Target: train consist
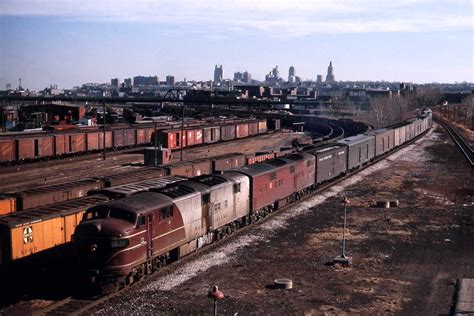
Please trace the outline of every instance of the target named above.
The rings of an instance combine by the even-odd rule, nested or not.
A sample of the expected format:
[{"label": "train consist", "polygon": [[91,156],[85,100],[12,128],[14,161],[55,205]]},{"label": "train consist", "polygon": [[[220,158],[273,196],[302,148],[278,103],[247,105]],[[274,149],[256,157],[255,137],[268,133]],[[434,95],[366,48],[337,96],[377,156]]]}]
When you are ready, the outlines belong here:
[{"label": "train consist", "polygon": [[309,147],[302,151],[259,163],[224,171],[218,174],[198,176],[161,187],[137,192],[130,196],[94,206],[86,211],[82,221],[76,228],[73,240],[81,269],[89,281],[104,287],[128,284],[157,269],[171,259],[176,259],[229,234],[234,230],[253,222],[315,190],[321,184],[360,167],[402,145],[423,133],[431,127],[432,121],[431,111],[424,111],[418,118],[390,128],[375,130],[363,135],[353,136],[322,147]]},{"label": "train consist", "polygon": [[[113,126],[106,129],[104,141],[104,131],[97,128],[78,128],[70,130],[44,131],[25,133],[8,133],[0,136],[0,164],[18,163],[26,161],[55,158],[99,151],[104,149],[108,150],[134,147],[153,143],[155,138],[155,125],[148,123],[131,126]],[[164,122],[157,124],[157,138],[163,146],[171,150],[204,144],[210,144],[221,141],[226,141],[266,133],[267,131],[267,121],[263,119],[227,119],[223,120],[192,121],[185,124],[184,132],[181,136],[181,123],[171,122]]]}]

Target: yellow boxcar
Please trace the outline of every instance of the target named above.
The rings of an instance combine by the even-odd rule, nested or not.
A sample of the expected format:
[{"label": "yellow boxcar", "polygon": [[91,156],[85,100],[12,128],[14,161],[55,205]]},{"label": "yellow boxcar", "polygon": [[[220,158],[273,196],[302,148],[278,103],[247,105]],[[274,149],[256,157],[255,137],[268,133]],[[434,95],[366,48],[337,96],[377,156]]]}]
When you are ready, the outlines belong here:
[{"label": "yellow boxcar", "polygon": [[15,212],[16,210],[16,197],[0,196],[0,215],[3,215]]},{"label": "yellow boxcar", "polygon": [[103,195],[96,195],[63,202],[29,211],[19,212],[6,216],[0,217],[0,264],[5,264],[20,259],[29,257],[29,256],[70,242],[76,226],[78,225],[82,218],[82,214],[89,208],[93,206],[108,201],[107,197]]}]

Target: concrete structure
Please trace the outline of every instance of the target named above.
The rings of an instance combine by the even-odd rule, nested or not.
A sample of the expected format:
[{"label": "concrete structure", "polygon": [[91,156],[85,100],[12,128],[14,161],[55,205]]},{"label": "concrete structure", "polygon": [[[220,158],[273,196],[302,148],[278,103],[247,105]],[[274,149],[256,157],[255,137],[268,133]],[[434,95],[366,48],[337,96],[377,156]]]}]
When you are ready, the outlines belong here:
[{"label": "concrete structure", "polygon": [[335,79],[333,71],[332,61],[331,61],[328,67],[326,78],[325,82],[331,83],[336,81],[335,80]]}]

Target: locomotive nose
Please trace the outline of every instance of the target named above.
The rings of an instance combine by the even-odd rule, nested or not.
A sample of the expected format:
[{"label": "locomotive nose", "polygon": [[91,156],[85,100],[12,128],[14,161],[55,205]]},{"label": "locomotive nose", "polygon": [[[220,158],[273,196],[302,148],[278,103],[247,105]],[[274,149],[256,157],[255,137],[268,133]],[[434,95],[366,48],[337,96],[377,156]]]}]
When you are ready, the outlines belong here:
[{"label": "locomotive nose", "polygon": [[101,223],[98,221],[93,221],[89,222],[81,223],[77,226],[76,230],[75,235],[79,237],[80,236],[94,236],[98,235],[101,231]]}]

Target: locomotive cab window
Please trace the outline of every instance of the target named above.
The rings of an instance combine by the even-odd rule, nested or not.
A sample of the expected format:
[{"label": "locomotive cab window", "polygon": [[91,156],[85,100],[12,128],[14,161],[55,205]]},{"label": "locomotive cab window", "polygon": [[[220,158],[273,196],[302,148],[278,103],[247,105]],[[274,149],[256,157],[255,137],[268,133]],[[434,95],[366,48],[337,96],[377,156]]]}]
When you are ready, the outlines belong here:
[{"label": "locomotive cab window", "polygon": [[162,209],[160,209],[160,221],[164,220],[173,216],[173,210],[172,206],[167,207]]},{"label": "locomotive cab window", "polygon": [[145,216],[140,216],[138,219],[138,221],[137,226],[140,227],[144,225],[145,225],[146,219],[145,221]]}]

